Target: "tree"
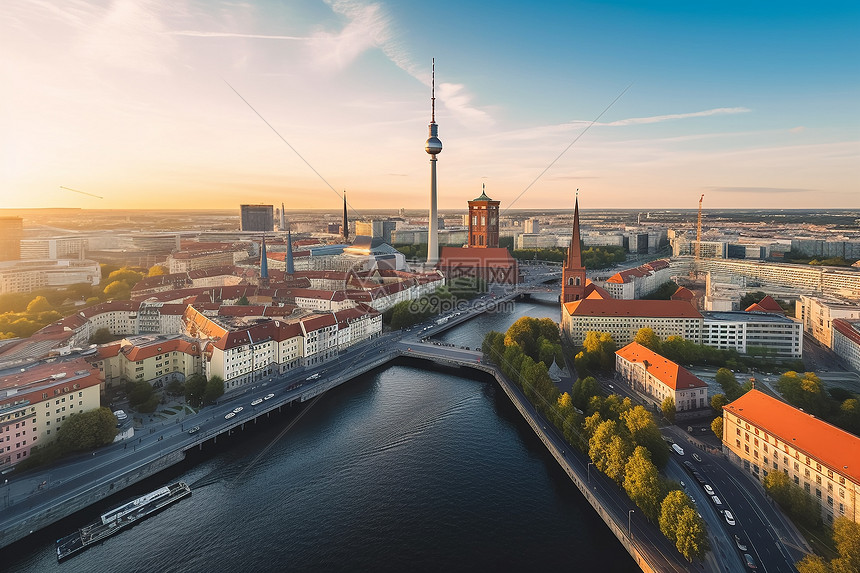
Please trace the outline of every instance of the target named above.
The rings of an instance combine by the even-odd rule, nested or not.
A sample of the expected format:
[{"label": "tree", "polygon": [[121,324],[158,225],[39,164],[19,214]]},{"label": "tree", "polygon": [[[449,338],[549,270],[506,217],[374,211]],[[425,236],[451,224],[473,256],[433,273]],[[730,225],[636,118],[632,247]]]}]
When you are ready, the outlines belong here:
[{"label": "tree", "polygon": [[623,487],[632,501],[638,506],[649,520],[654,520],[659,518],[661,485],[657,468],[651,461],[649,451],[641,446],[637,446],[625,466]]},{"label": "tree", "polygon": [[613,420],[607,420],[599,424],[589,442],[589,455],[597,468],[619,484],[623,480],[625,464],[632,451],[630,444],[619,435],[618,424]]},{"label": "tree", "polygon": [[801,561],[796,564],[799,573],[830,573],[831,570],[826,561],[819,556],[810,554],[805,556]]},{"label": "tree", "polygon": [[860,571],[860,524],[857,523],[845,517],[838,517],[833,524],[833,537],[839,556],[839,557],[831,561],[831,569],[836,573],[844,573]]},{"label": "tree", "polygon": [[37,296],[27,305],[26,312],[33,314],[52,310],[51,304],[48,301],[45,296]]},{"label": "tree", "polygon": [[686,509],[692,510],[692,504],[688,495],[682,491],[677,489],[669,492],[662,501],[660,510],[659,525],[661,531],[671,542],[676,542],[678,533],[677,526],[681,513]]},{"label": "tree", "polygon": [[675,420],[676,408],[674,398],[668,395],[661,404],[661,410],[664,416],[669,422],[674,424]]},{"label": "tree", "polygon": [[128,299],[130,295],[130,287],[125,282],[119,281],[112,281],[104,288],[103,292],[108,298],[115,299]]},{"label": "tree", "polygon": [[160,276],[168,273],[168,269],[163,266],[159,265],[155,265],[150,267],[147,274],[148,277]]},{"label": "tree", "polygon": [[127,384],[127,390],[129,403],[133,408],[146,403],[153,397],[155,392],[153,387],[148,382],[141,380]]},{"label": "tree", "polygon": [[202,374],[196,373],[188,377],[185,384],[185,397],[187,402],[194,406],[200,406],[203,402],[207,384],[207,379]]},{"label": "tree", "polygon": [[645,447],[648,451],[651,459],[658,468],[664,467],[670,458],[669,449],[661,434],[657,425],[651,413],[640,404],[620,414],[620,419],[625,426],[635,445]]},{"label": "tree", "polygon": [[722,416],[718,416],[713,420],[711,424],[711,428],[714,434],[722,441],[723,435],[723,428],[724,422]]},{"label": "tree", "polygon": [[63,423],[57,431],[57,442],[64,453],[90,449],[111,443],[117,434],[117,420],[113,413],[107,408],[102,407],[97,409],[72,415]]},{"label": "tree", "polygon": [[722,411],[723,407],[729,403],[725,395],[723,394],[716,394],[711,397],[710,405],[717,415],[722,415]]},{"label": "tree", "polygon": [[588,408],[588,404],[592,397],[597,395],[599,391],[598,383],[594,377],[589,376],[587,377],[578,379],[574,384],[572,388],[572,397],[574,405],[581,410],[584,411]]},{"label": "tree", "polygon": [[715,378],[717,383],[720,385],[727,400],[733,401],[740,397],[743,393],[743,392],[733,372],[726,368],[720,368],[716,373]]},{"label": "tree", "polygon": [[92,344],[104,344],[111,341],[113,337],[108,327],[102,327],[97,329],[95,333],[91,337],[89,341]]},{"label": "tree", "polygon": [[220,377],[216,375],[213,375],[206,384],[204,395],[204,399],[205,403],[213,403],[224,394],[224,380]]},{"label": "tree", "polygon": [[172,395],[183,395],[185,390],[184,383],[178,380],[173,380],[165,386],[165,393]]},{"label": "tree", "polygon": [[811,414],[822,417],[828,412],[828,400],[820,380],[813,372],[807,372],[801,377],[796,371],[790,371],[783,374],[776,384],[776,388],[789,403]]},{"label": "tree", "polygon": [[661,341],[654,331],[654,330],[648,327],[644,327],[639,330],[635,336],[634,341],[645,347],[650,349],[655,352],[660,352]]},{"label": "tree", "polygon": [[706,527],[702,518],[698,515],[696,511],[688,507],[683,509],[678,517],[677,523],[676,540],[676,547],[679,551],[687,560],[691,562],[695,559],[702,559],[709,549],[709,545]]},{"label": "tree", "polygon": [[237,305],[247,306],[251,304],[250,303],[247,297],[248,296],[242,295],[237,301]]}]

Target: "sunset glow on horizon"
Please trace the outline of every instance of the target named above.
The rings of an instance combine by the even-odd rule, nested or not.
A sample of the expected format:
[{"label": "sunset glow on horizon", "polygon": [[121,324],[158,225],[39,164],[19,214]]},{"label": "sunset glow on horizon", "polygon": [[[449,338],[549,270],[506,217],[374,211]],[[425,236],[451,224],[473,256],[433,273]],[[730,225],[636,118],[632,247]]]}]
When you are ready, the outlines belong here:
[{"label": "sunset glow on horizon", "polygon": [[440,209],[459,208],[485,188],[506,209],[571,208],[575,188],[581,188],[589,208],[694,208],[703,192],[709,208],[857,208],[860,176],[860,38],[860,4],[837,2],[816,5],[788,2],[697,4],[683,3],[519,3],[439,2],[426,4],[348,0],[271,2],[17,1],[5,3],[0,29],[4,86],[0,100],[3,164],[0,174],[0,208],[78,207],[88,209],[236,209],[240,203],[285,203],[287,209],[338,208],[343,189],[355,208],[427,208],[430,163],[423,148],[430,116],[430,60],[436,57],[436,120],[444,147],[438,162]]}]

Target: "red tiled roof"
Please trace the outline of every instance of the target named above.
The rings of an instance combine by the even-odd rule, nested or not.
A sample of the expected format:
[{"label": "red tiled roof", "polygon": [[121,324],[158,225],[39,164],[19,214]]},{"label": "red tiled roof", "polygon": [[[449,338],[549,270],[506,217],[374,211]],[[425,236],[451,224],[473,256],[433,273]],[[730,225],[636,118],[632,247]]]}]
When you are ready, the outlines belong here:
[{"label": "red tiled roof", "polygon": [[832,324],[833,328],[853,342],[858,345],[860,345],[860,331],[853,327],[853,324],[858,324],[858,320],[850,321],[843,319],[833,319]]},{"label": "red tiled roof", "polygon": [[119,343],[115,343],[98,347],[96,355],[95,360],[102,360],[106,358],[117,356],[121,350],[123,344]]},{"label": "red tiled roof", "polygon": [[702,318],[701,314],[688,301],[668,300],[632,300],[598,299],[587,298],[579,301],[568,302],[563,305],[569,315],[584,316],[603,316],[624,317],[622,316],[661,318]]},{"label": "red tiled roof", "polygon": [[772,435],[835,471],[848,476],[855,482],[860,482],[860,438],[757,390],[753,389],[734,401],[724,406],[724,410],[729,412]]},{"label": "red tiled roof", "polygon": [[778,302],[769,295],[767,295],[760,301],[758,303],[759,306],[765,309],[766,312],[770,312],[785,313],[784,309],[780,306]]},{"label": "red tiled roof", "polygon": [[121,351],[129,361],[134,362],[144,360],[160,354],[176,351],[194,355],[199,355],[199,345],[195,342],[191,342],[181,339],[173,339],[171,340],[159,340],[143,345],[128,345],[122,348]]},{"label": "red tiled roof", "polygon": [[675,292],[671,295],[671,300],[682,300],[690,302],[694,299],[694,295],[692,291],[688,288],[679,286]]},{"label": "red tiled roof", "polygon": [[745,309],[745,312],[768,312],[767,310],[758,303],[754,303]]},{"label": "red tiled roof", "polygon": [[632,342],[616,352],[616,354],[630,362],[647,363],[647,372],[674,390],[681,390],[693,388],[705,388],[707,384],[684,368],[636,342]]},{"label": "red tiled roof", "polygon": [[484,268],[509,268],[516,265],[516,261],[511,255],[507,248],[475,248],[453,247],[442,247],[440,257],[437,268],[464,266],[472,266]]}]

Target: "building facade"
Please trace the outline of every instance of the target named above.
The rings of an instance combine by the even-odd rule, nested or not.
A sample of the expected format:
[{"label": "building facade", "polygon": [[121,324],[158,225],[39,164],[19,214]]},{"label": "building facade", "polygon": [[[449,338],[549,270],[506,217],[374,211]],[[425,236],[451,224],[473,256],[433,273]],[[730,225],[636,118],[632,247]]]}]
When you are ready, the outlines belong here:
[{"label": "building facade", "polygon": [[574,346],[581,345],[589,331],[608,332],[619,346],[628,344],[633,341],[638,330],[645,327],[653,329],[656,335],[662,339],[675,335],[699,344],[701,336],[703,316],[687,301],[642,300],[586,299],[562,304],[562,331]]},{"label": "building facade", "polygon": [[483,190],[480,196],[468,202],[469,215],[468,236],[467,247],[472,248],[499,248],[499,201],[495,201],[489,198]]},{"label": "building facade", "polygon": [[244,204],[240,206],[240,231],[247,231],[274,232],[274,210],[273,205],[250,205]]},{"label": "building facade", "polygon": [[0,261],[14,261],[20,259],[20,242],[23,236],[23,219],[20,217],[0,217]]},{"label": "building facade", "polygon": [[665,399],[671,397],[674,401],[679,417],[683,419],[685,413],[690,413],[710,408],[707,384],[684,368],[634,341],[616,351],[616,377],[621,379],[636,391],[649,397],[658,408]]},{"label": "building facade", "polygon": [[88,411],[100,407],[100,381],[90,366],[82,358],[72,361],[38,365],[21,372],[5,376],[0,381],[0,469],[10,468],[28,457],[33,447],[47,444],[56,438],[57,431],[71,415]]},{"label": "building facade", "polygon": [[860,320],[856,320],[834,319],[832,323],[833,329],[833,343],[832,347],[833,351],[855,371],[860,371]]},{"label": "building facade", "polygon": [[818,503],[824,522],[830,524],[836,517],[844,517],[860,523],[860,513],[857,506],[857,497],[860,492],[860,438],[761,392],[753,389],[723,408],[723,448],[732,462],[761,480],[771,472],[782,472]]},{"label": "building facade", "polygon": [[801,295],[796,304],[796,316],[801,318],[804,331],[825,347],[832,348],[833,344],[833,319],[860,319],[860,304],[829,298]]},{"label": "building facade", "polygon": [[701,344],[721,349],[733,349],[742,354],[758,356],[802,359],[802,348],[803,334],[801,322],[776,313],[734,311],[736,312],[705,312],[701,336]]}]

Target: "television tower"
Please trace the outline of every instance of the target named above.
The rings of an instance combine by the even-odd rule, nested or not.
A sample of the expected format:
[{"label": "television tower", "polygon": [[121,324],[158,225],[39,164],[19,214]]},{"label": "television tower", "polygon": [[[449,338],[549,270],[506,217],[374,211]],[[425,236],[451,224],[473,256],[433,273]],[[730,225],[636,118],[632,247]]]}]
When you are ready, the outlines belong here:
[{"label": "television tower", "polygon": [[425,145],[425,151],[430,154],[431,178],[429,223],[428,232],[428,244],[427,265],[435,265],[438,261],[438,225],[437,198],[436,157],[442,150],[442,144],[438,136],[438,127],[435,121],[435,57],[431,65],[431,121],[429,125],[429,136]]}]

